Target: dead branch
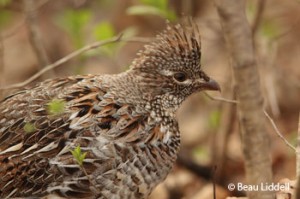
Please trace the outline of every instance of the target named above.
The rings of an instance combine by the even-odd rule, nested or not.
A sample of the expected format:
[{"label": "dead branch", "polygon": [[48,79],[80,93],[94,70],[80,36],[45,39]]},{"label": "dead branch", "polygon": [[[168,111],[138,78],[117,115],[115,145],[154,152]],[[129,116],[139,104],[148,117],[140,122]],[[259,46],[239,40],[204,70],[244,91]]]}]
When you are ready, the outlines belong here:
[{"label": "dead branch", "polygon": [[210,95],[206,92],[203,92],[209,99],[214,100],[215,100],[228,103],[232,103],[236,104],[239,102],[236,100],[228,99],[221,97],[215,97]]},{"label": "dead branch", "polygon": [[[285,139],[283,135],[280,131],[276,124],[269,114],[268,114],[266,110],[263,110],[264,113],[267,118],[275,131],[278,136],[285,142],[287,146],[291,148],[292,150],[297,151],[295,147]],[[205,94],[209,99],[224,102],[229,103],[238,104],[238,101],[224,98],[222,97],[216,97],[212,96],[205,92],[204,92]],[[299,134],[299,152],[300,150],[300,131],[299,133],[300,125],[300,121],[299,122],[298,132]],[[299,163],[299,171],[300,169],[300,161]],[[300,117],[299,119],[300,120]]]},{"label": "dead branch", "polygon": [[[254,51],[251,29],[247,20],[245,12],[245,0],[215,0],[216,7],[218,12],[228,48],[230,54],[237,91],[239,118],[243,151],[245,159],[246,175],[248,184],[254,185],[258,185],[261,183],[268,183],[272,182],[272,172],[269,139],[267,132],[265,128],[265,123],[263,111],[263,100],[260,88],[260,83]],[[249,199],[269,199],[273,198],[272,193],[261,190],[256,192],[247,192]]]},{"label": "dead branch", "polygon": [[62,58],[52,64],[48,65],[26,80],[22,82],[15,84],[14,84],[0,88],[0,90],[12,89],[16,88],[23,87],[35,80],[39,77],[46,72],[55,68],[59,66],[73,58],[83,53],[92,49],[98,48],[104,45],[106,45],[110,43],[114,43],[120,41],[122,34],[119,35],[114,37],[106,40],[96,42],[89,45],[85,46],[82,48],[77,50]]},{"label": "dead branch", "polygon": [[296,148],[286,140],[282,134],[279,130],[274,121],[267,112],[267,111],[264,110],[264,113],[266,117],[267,117],[274,129],[278,136],[284,141],[286,145],[292,149],[292,150],[296,152]]}]

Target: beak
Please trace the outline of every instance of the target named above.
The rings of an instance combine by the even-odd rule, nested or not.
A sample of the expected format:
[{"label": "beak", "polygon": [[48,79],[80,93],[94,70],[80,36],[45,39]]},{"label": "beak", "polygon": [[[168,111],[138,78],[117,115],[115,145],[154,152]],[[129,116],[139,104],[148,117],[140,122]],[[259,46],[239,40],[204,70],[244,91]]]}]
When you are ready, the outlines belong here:
[{"label": "beak", "polygon": [[202,88],[203,86],[204,90],[208,90],[221,91],[221,89],[218,83],[214,80],[210,78],[209,81],[202,83]]}]

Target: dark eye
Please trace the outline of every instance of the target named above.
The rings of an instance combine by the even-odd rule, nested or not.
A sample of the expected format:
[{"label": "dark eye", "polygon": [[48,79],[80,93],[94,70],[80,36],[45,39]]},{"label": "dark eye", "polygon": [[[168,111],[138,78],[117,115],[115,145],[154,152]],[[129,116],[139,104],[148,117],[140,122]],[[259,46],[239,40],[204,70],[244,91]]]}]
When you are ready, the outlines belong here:
[{"label": "dark eye", "polygon": [[179,72],[177,73],[175,73],[173,77],[175,77],[173,78],[179,82],[182,82],[186,80],[187,79],[187,75],[185,73]]}]

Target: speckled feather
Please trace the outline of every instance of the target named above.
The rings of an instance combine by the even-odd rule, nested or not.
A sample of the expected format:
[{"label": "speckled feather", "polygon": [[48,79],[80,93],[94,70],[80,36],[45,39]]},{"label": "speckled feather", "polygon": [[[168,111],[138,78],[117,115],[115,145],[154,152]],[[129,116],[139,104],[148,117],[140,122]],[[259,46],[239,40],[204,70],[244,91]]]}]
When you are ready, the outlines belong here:
[{"label": "speckled feather", "polygon": [[[52,194],[68,198],[106,198],[111,199],[136,198],[146,198],[157,184],[164,180],[175,162],[180,142],[180,136],[175,115],[176,111],[184,99],[195,92],[207,89],[214,90],[219,90],[217,83],[208,77],[200,68],[200,36],[196,25],[191,22],[189,26],[171,25],[143,50],[133,62],[129,71],[115,75],[90,75],[48,80],[35,86],[6,97],[0,104],[0,198],[23,197],[41,197]],[[71,153],[77,146],[81,147],[82,152],[87,154],[81,167]],[[54,99],[63,102],[63,111],[54,113],[48,110]],[[184,74],[184,81],[178,78],[178,73]]]}]

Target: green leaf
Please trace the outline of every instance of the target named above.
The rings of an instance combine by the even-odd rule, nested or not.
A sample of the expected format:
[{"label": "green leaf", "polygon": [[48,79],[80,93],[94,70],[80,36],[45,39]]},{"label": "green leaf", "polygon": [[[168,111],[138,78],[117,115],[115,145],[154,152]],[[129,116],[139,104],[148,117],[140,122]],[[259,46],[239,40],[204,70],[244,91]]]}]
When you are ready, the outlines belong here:
[{"label": "green leaf", "polygon": [[247,17],[251,20],[254,18],[255,14],[257,11],[257,6],[254,1],[247,1],[246,7],[246,11]]},{"label": "green leaf", "polygon": [[126,11],[126,13],[130,15],[156,15],[169,20],[172,21],[176,20],[177,17],[176,16],[175,12],[169,9],[165,8],[159,8],[154,6],[148,5],[137,5],[129,7]]},{"label": "green leaf", "polygon": [[66,102],[64,100],[60,99],[53,99],[52,101],[47,104],[47,110],[49,115],[56,115],[64,113],[65,109]]},{"label": "green leaf", "polygon": [[141,3],[147,5],[153,6],[160,9],[167,9],[168,5],[168,0],[140,0]]},{"label": "green leaf", "polygon": [[175,12],[172,10],[167,10],[165,13],[166,18],[171,21],[176,21],[177,17]]},{"label": "green leaf", "polygon": [[[5,6],[11,2],[11,0],[0,0],[0,6]],[[2,10],[1,12],[3,12]]]},{"label": "green leaf", "polygon": [[87,10],[67,10],[64,15],[64,23],[70,31],[75,32],[81,31],[86,24],[88,23],[91,18],[91,12]]},{"label": "green leaf", "polygon": [[103,22],[101,23],[96,26],[95,27],[93,33],[94,31],[94,35],[97,40],[103,40],[113,37],[115,35],[115,31],[111,23],[107,22]]},{"label": "green leaf", "polygon": [[79,165],[82,166],[84,160],[87,154],[87,152],[82,153],[81,148],[79,145],[73,150],[70,150],[73,156]]},{"label": "green leaf", "polygon": [[278,27],[271,21],[265,21],[262,23],[261,30],[261,31],[263,35],[264,36],[270,39],[274,38],[275,37],[279,34]]},{"label": "green leaf", "polygon": [[135,5],[137,6],[132,6],[128,8],[126,12],[128,13],[126,14],[133,15],[147,15],[145,14],[158,15],[164,17],[164,13],[159,9],[153,6],[145,5]]},{"label": "green leaf", "polygon": [[192,153],[193,157],[197,160],[201,160],[203,162],[209,162],[209,160],[211,156],[209,152],[209,149],[205,146],[200,145],[198,146],[197,147],[193,149]]},{"label": "green leaf", "polygon": [[1,9],[0,16],[0,27],[4,26],[9,23],[12,17],[12,13],[10,11],[2,10]]},{"label": "green leaf", "polygon": [[68,10],[63,13],[63,15],[58,18],[58,24],[62,27],[69,33],[74,44],[76,48],[81,48],[84,44],[83,38],[84,30],[91,19],[91,11],[82,9],[80,10]]},{"label": "green leaf", "polygon": [[23,128],[26,133],[34,133],[32,132],[36,131],[36,129],[34,125],[35,124],[33,124],[29,122],[27,122],[24,126]]},{"label": "green leaf", "polygon": [[211,112],[211,114],[209,116],[209,126],[213,129],[217,129],[220,123],[220,120],[221,114],[219,110]]}]

